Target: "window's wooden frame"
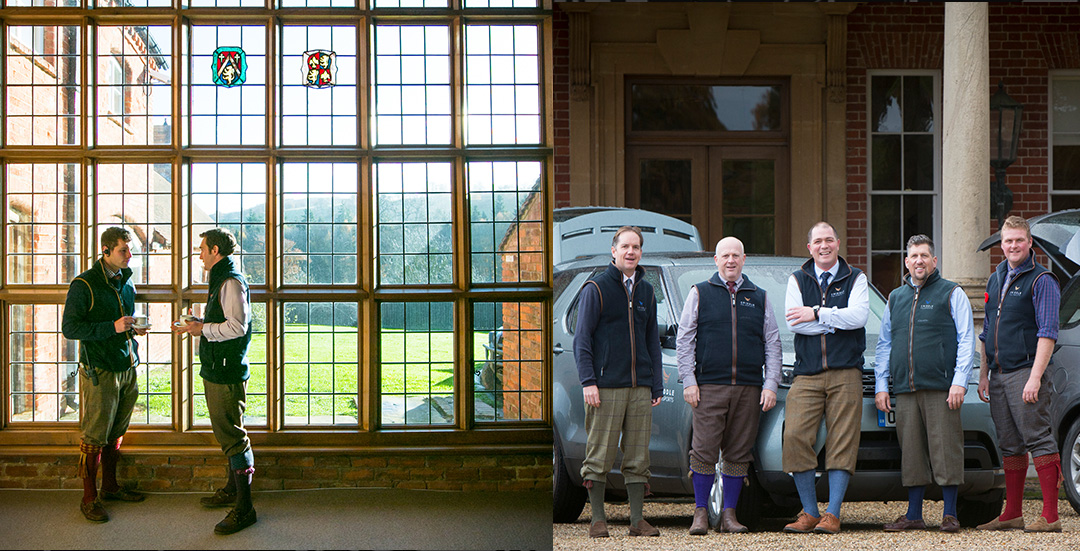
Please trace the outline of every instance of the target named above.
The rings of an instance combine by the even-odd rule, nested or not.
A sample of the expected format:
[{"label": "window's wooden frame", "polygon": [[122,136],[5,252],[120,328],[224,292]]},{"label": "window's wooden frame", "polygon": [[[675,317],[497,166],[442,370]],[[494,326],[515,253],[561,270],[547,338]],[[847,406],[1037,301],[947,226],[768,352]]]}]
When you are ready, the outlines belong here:
[{"label": "window's wooden frame", "polygon": [[[551,447],[551,357],[543,357],[542,384],[545,393],[542,420],[475,423],[472,419],[472,341],[462,337],[472,332],[472,302],[531,301],[543,304],[541,350],[551,350],[552,266],[546,261],[542,283],[470,284],[469,243],[466,164],[470,159],[543,161],[545,220],[550,220],[553,204],[553,123],[548,115],[553,110],[551,0],[534,9],[462,9],[462,0],[452,0],[450,9],[374,9],[363,6],[356,8],[273,8],[270,0],[261,8],[180,8],[178,0],[169,8],[0,8],[0,25],[78,25],[80,29],[80,140],[77,146],[5,146],[4,129],[0,128],[0,200],[6,205],[3,167],[10,163],[77,163],[84,188],[79,201],[83,270],[94,260],[95,222],[89,218],[91,173],[96,162],[168,163],[173,169],[172,284],[139,286],[137,300],[172,303],[175,312],[207,297],[205,285],[187,286],[191,247],[198,239],[182,216],[183,182],[191,162],[246,161],[267,163],[266,285],[252,286],[251,301],[267,302],[267,335],[277,335],[282,325],[282,301],[357,301],[360,328],[358,336],[358,425],[354,427],[283,427],[281,342],[269,347],[267,390],[270,402],[266,429],[254,428],[249,432],[254,446],[265,451],[463,452],[472,453],[518,451],[543,452]],[[383,20],[447,22],[452,27],[451,91],[455,114],[450,147],[371,147],[368,24]],[[189,23],[217,23],[259,23],[267,26],[266,146],[181,146],[181,65],[184,61],[184,34]],[[375,283],[372,166],[377,159],[418,160],[434,156],[450,159],[453,165],[454,267],[453,286],[380,288]],[[280,231],[278,163],[287,160],[358,161],[358,284],[308,289],[282,286],[278,268]],[[279,23],[356,24],[358,35],[358,145],[354,147],[277,146],[278,46],[275,29]],[[542,142],[535,146],[463,147],[461,108],[464,104],[462,30],[466,20],[533,22],[539,24],[542,132]],[[452,426],[379,428],[378,331],[378,302],[452,300],[455,314],[455,422]],[[91,147],[93,98],[90,72],[97,49],[90,28],[97,25],[171,25],[172,123],[174,130],[170,145]],[[131,426],[124,444],[149,453],[200,453],[219,449],[209,427],[192,428],[189,395],[198,366],[189,367],[190,348],[173,337],[173,417],[171,426]],[[9,423],[9,340],[5,337],[0,343],[0,450],[13,453],[67,451],[79,438],[77,423]],[[0,263],[0,333],[8,335],[8,307],[12,304],[64,304],[68,285],[6,285],[6,263]],[[551,242],[551,224],[546,222],[543,238],[547,251]],[[0,75],[6,68],[6,54],[0,57]]]}]

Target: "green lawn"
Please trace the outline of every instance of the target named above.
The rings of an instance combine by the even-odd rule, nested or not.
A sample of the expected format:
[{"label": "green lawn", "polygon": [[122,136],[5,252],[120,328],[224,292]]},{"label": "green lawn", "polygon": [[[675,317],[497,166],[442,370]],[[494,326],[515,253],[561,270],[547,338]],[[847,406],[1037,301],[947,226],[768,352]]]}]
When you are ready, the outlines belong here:
[{"label": "green lawn", "polygon": [[[310,416],[357,416],[355,397],[358,391],[357,331],[354,327],[288,324],[284,335],[285,359],[285,399],[286,415],[306,417],[310,412]],[[382,358],[379,390],[385,394],[453,394],[453,335],[449,333],[406,332],[390,330],[382,334],[381,348]],[[248,388],[248,414],[261,418],[266,410],[266,379],[265,374],[266,334],[253,334],[248,356],[252,367]],[[483,346],[488,340],[488,332],[475,332],[474,337],[474,354],[478,370],[486,356]],[[204,398],[197,398],[194,403],[196,419],[208,419]],[[195,376],[195,394],[203,393],[202,378]],[[482,394],[479,399],[493,402],[490,395]]]}]

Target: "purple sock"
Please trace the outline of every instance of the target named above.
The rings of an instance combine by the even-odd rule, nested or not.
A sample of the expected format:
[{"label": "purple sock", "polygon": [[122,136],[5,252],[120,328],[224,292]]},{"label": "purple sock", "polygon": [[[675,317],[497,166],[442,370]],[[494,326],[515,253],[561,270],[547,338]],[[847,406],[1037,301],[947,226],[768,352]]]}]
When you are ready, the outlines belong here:
[{"label": "purple sock", "polygon": [[737,504],[744,482],[744,477],[739,477],[722,475],[723,486],[724,490],[723,499],[723,505],[725,509],[730,508],[735,508]]},{"label": "purple sock", "polygon": [[694,489],[696,507],[706,507],[708,498],[712,487],[715,481],[716,474],[702,474],[694,471],[692,478]]}]

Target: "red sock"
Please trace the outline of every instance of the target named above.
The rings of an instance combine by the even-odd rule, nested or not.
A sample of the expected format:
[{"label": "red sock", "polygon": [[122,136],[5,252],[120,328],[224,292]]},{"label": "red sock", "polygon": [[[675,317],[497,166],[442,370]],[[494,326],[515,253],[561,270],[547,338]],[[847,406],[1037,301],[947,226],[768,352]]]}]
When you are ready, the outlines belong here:
[{"label": "red sock", "polygon": [[1060,468],[1060,457],[1058,453],[1039,456],[1033,458],[1040,484],[1043,501],[1042,515],[1049,524],[1058,520],[1058,502],[1060,482],[1062,478]]},{"label": "red sock", "polygon": [[96,480],[101,449],[100,447],[82,443],[80,446],[80,459],[78,467],[78,474],[83,480],[84,491],[83,502],[88,503],[97,498],[97,493]]},{"label": "red sock", "polygon": [[1000,521],[1008,521],[1022,516],[1022,504],[1025,480],[1028,466],[1028,456],[1022,455],[1005,457],[1003,463],[1005,472],[1006,490],[1006,502],[1005,509],[999,517]]}]

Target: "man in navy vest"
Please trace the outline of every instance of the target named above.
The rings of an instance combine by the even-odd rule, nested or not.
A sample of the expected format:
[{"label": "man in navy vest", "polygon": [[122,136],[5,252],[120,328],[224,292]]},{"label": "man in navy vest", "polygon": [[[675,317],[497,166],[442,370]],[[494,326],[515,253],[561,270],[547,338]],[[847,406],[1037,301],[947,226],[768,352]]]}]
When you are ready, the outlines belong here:
[{"label": "man in navy vest", "polygon": [[213,432],[228,460],[228,482],[212,496],[201,498],[200,503],[206,507],[222,507],[236,504],[225,518],[215,526],[215,534],[232,534],[254,524],[257,520],[251,499],[251,482],[254,469],[253,453],[243,420],[246,403],[246,383],[250,375],[247,353],[251,338],[251,318],[250,297],[247,283],[230,256],[238,246],[235,237],[226,228],[215,228],[201,233],[200,258],[209,275],[209,294],[203,320],[195,319],[177,324],[175,331],[199,337],[200,375],[204,380],[207,407]]},{"label": "man in navy vest", "polygon": [[[1021,217],[1011,215],[1001,224],[1001,247],[1006,259],[999,264],[987,282],[984,326],[979,338],[983,341],[978,392],[981,400],[989,402],[1002,454],[1006,481],[1006,507],[999,517],[977,527],[982,530],[1022,529],[1032,532],[1061,532],[1057,509],[1059,490],[1062,479],[1058,447],[1052,432],[1049,412],[1051,395],[1045,383],[1045,371],[1051,360],[1059,328],[1060,289],[1056,276],[1034,261],[1029,223]],[[1022,503],[1029,452],[1032,456],[1038,475],[1043,498],[1043,513],[1033,522],[1025,526],[1022,511]]]},{"label": "man in navy vest", "polygon": [[974,327],[970,301],[960,285],[942,278],[938,271],[933,241],[927,236],[919,234],[908,239],[905,263],[908,273],[903,284],[891,293],[883,317],[876,349],[875,373],[876,383],[875,405],[880,412],[890,413],[889,379],[891,374],[896,398],[896,426],[902,453],[902,484],[909,490],[908,512],[884,526],[885,531],[895,532],[911,529],[925,529],[922,513],[925,485],[935,481],[941,488],[945,505],[940,531],[959,532],[957,513],[958,485],[963,482],[964,470],[963,433],[960,410],[965,395],[974,357]]},{"label": "man in navy vest", "polygon": [[[131,233],[123,227],[109,227],[101,235],[102,257],[71,282],[66,300],[61,330],[66,338],[80,341],[79,358],[83,410],[81,418],[82,439],[77,475],[83,480],[84,492],[80,509],[85,518],[93,522],[107,522],[109,517],[100,500],[143,501],[144,494],[120,487],[116,478],[119,449],[139,396],[136,367],[139,363],[138,344],[133,336],[146,334],[148,328],[134,326],[135,289],[129,264],[132,257],[130,249]],[[99,464],[102,472],[101,496],[97,493],[96,476]]]},{"label": "man in navy vest", "polygon": [[[794,380],[786,398],[783,452],[783,470],[792,473],[803,508],[794,522],[785,526],[784,531],[804,533],[812,531],[831,534],[840,532],[839,514],[849,480],[855,469],[861,430],[862,402],[862,369],[866,344],[864,327],[869,315],[868,283],[864,273],[848,264],[839,254],[840,242],[833,227],[825,222],[818,222],[808,233],[808,249],[812,257],[789,278],[785,300],[787,325],[794,334],[795,353]],[[815,439],[823,416],[827,432],[825,460],[829,486],[829,505],[825,514],[819,515],[814,473],[818,462],[814,449]]]},{"label": "man in navy vest", "polygon": [[586,456],[581,469],[581,474],[589,494],[592,516],[589,537],[609,537],[603,505],[607,476],[613,465],[621,443],[623,455],[621,471],[625,481],[630,509],[630,536],[659,536],[659,531],[643,519],[643,501],[649,476],[649,442],[651,431],[651,408],[659,405],[663,394],[662,361],[657,323],[656,302],[651,284],[644,280],[645,272],[639,265],[643,238],[638,227],[623,226],[614,234],[611,251],[613,263],[586,282],[580,295],[574,349],[585,404]]},{"label": "man in navy vest", "polygon": [[696,504],[690,535],[705,535],[708,529],[706,504],[716,476],[716,464],[722,455],[723,507],[719,532],[746,532],[747,528],[738,522],[735,509],[752,457],[751,450],[757,438],[760,413],[776,405],[776,390],[780,381],[782,356],[778,325],[766,292],[741,273],[746,259],[743,243],[735,237],[727,237],[717,242],[714,259],[718,270],[711,278],[690,288],[680,319],[676,343],[679,374],[684,386],[684,399],[693,409],[690,466]]}]

